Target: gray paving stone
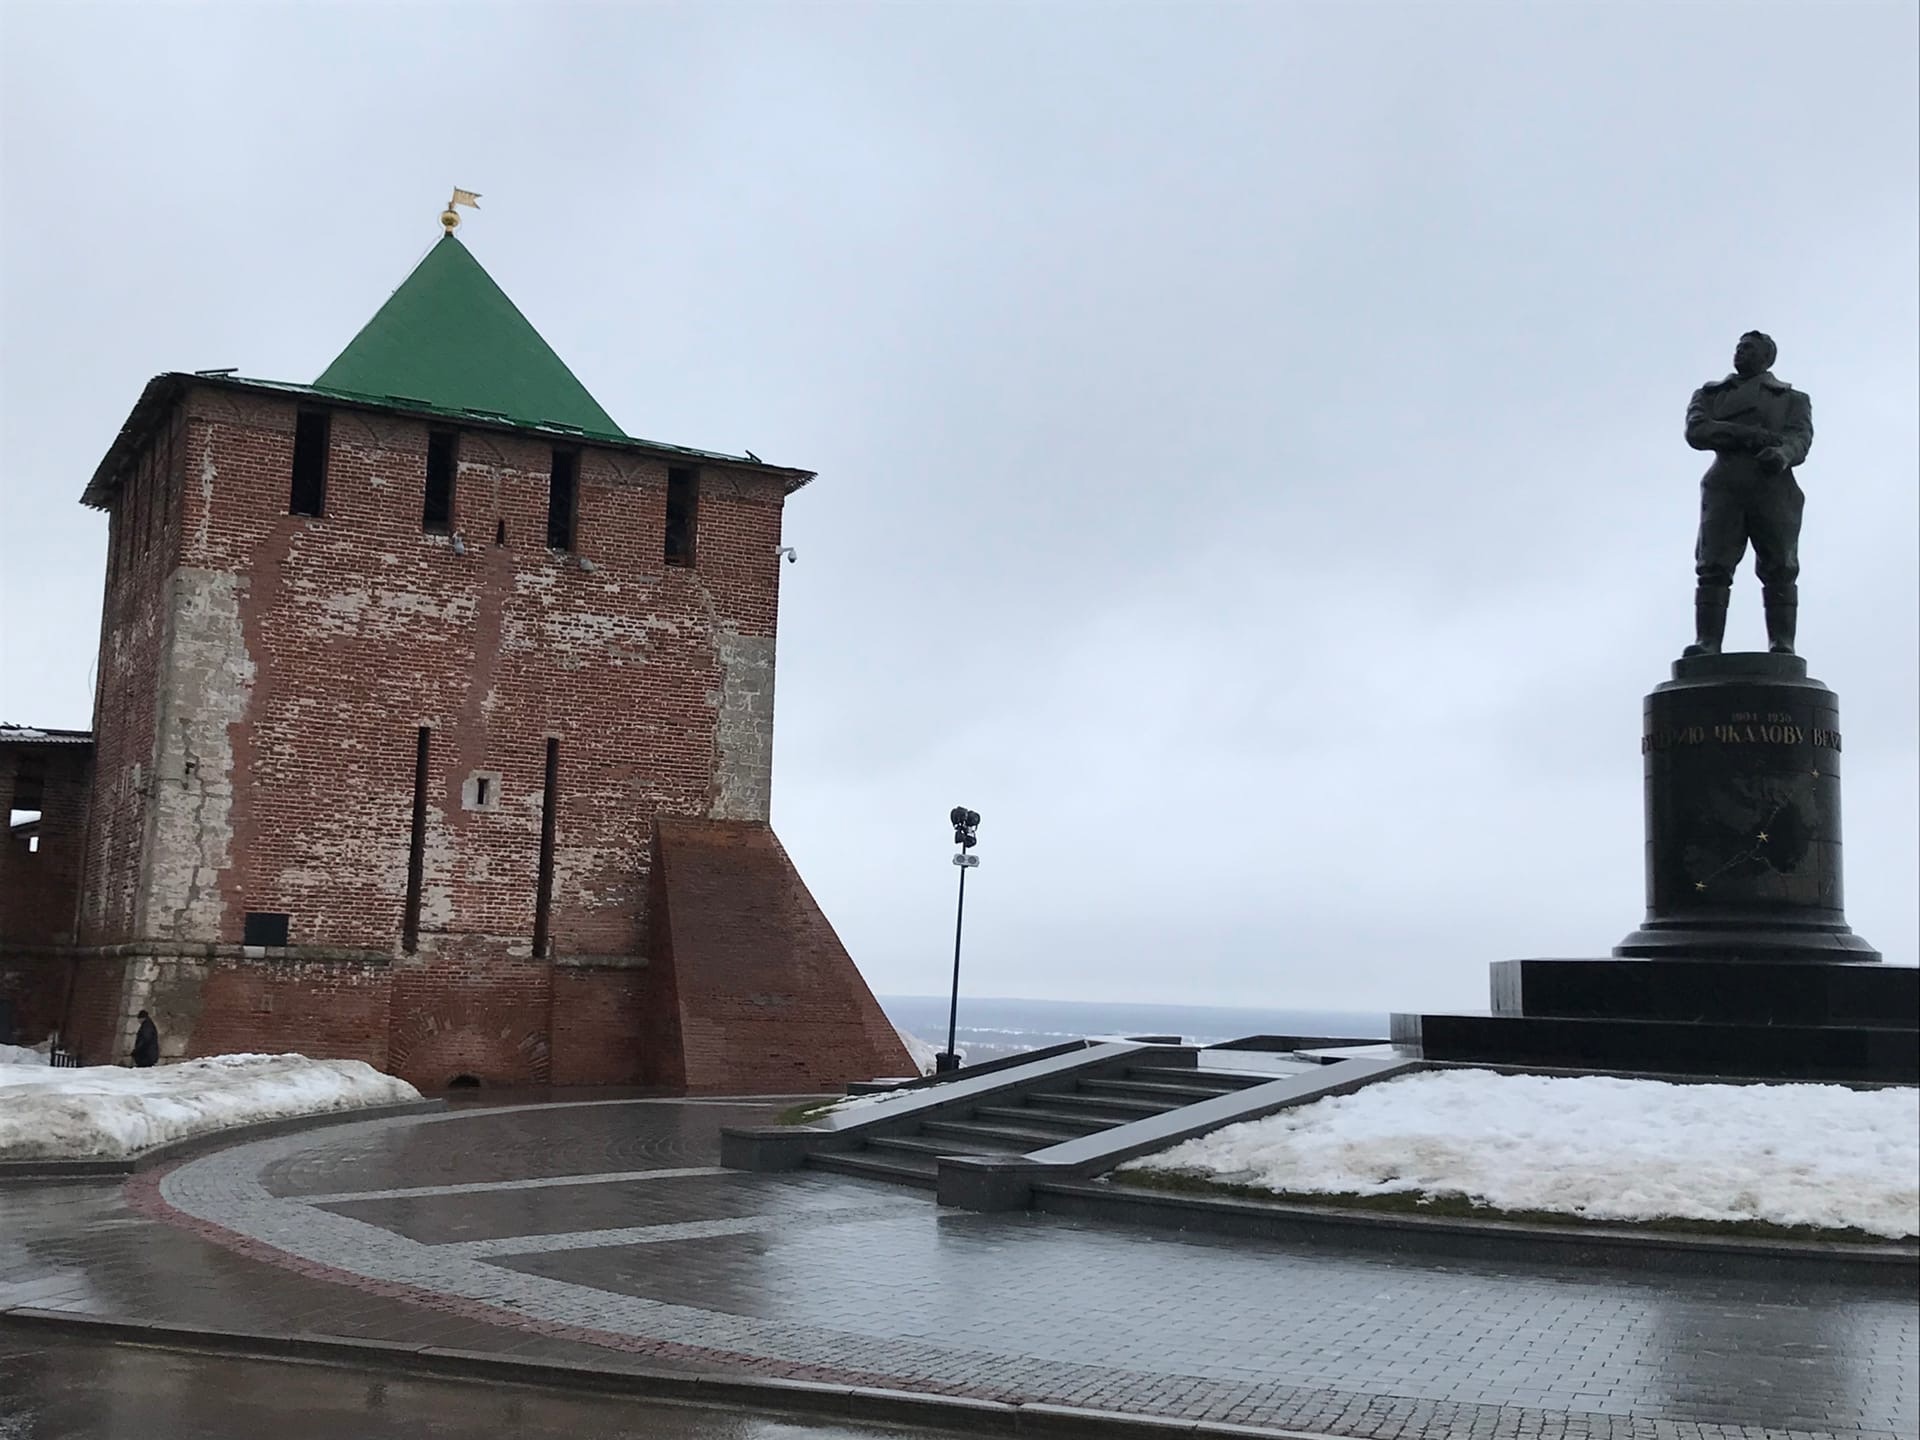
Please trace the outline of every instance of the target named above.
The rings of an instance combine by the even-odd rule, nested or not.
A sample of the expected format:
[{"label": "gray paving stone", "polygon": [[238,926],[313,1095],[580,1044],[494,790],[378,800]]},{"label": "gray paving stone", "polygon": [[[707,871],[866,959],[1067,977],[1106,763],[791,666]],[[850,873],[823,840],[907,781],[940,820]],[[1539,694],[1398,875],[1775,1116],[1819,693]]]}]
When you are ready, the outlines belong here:
[{"label": "gray paving stone", "polygon": [[445,1348],[783,1378],[1398,1440],[1443,1436],[1701,1440],[1723,1434],[1885,1437],[1916,1434],[1916,1304],[1884,1290],[1364,1255],[1114,1229],[1049,1216],[952,1213],[886,1186],[824,1173],[712,1174],[720,1124],[765,1122],[768,1106],[641,1101],[414,1116],[262,1141],[186,1162],[155,1181],[0,1194],[0,1305],[31,1303],[192,1324],[350,1335]]}]

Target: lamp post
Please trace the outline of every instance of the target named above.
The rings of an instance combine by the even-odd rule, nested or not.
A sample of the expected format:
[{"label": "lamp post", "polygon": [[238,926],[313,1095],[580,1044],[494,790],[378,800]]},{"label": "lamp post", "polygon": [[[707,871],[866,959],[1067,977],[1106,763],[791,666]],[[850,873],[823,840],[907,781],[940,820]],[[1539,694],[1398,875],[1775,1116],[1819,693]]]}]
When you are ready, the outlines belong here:
[{"label": "lamp post", "polygon": [[946,1050],[936,1055],[936,1075],[959,1069],[959,1058],[955,1050],[965,883],[967,871],[980,865],[980,858],[969,853],[977,843],[977,828],[981,818],[979,813],[958,805],[949,814],[958,851],[952,858],[952,863],[960,869],[958,892],[952,985]]}]

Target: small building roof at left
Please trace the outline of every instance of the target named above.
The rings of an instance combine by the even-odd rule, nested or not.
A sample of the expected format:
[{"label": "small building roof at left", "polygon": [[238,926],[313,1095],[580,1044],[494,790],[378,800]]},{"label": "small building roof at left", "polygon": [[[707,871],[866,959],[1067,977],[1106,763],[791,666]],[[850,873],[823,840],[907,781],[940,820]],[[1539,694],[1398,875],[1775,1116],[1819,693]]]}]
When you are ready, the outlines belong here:
[{"label": "small building roof at left", "polygon": [[94,738],[92,731],[60,730],[10,724],[0,724],[0,745],[19,744],[48,745],[91,745]]}]

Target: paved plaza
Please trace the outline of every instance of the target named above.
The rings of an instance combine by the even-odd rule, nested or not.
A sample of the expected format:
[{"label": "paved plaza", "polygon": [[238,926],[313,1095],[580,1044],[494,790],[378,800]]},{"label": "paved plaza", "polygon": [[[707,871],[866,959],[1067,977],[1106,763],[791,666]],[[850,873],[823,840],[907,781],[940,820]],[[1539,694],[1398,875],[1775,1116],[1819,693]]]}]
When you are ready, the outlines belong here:
[{"label": "paved plaza", "polygon": [[958,1432],[748,1416],[692,1406],[652,1404],[626,1397],[560,1394],[520,1387],[478,1387],[441,1380],[360,1373],[329,1366],[189,1354],[52,1335],[12,1336],[0,1330],[0,1440],[262,1440],[459,1440],[510,1435],[515,1440],[961,1440]]},{"label": "paved plaza", "polygon": [[224,1329],[359,1337],[636,1369],[745,1374],[1241,1423],[1347,1436],[1608,1437],[1913,1436],[1920,1428],[1915,1298],[1898,1290],[1398,1258],[1095,1225],[1042,1215],[987,1215],[938,1209],[925,1194],[829,1173],[741,1174],[716,1167],[720,1126],[766,1122],[779,1105],[720,1101],[621,1100],[464,1110],[340,1125],[236,1146],[131,1180],[0,1190],[0,1303]]}]

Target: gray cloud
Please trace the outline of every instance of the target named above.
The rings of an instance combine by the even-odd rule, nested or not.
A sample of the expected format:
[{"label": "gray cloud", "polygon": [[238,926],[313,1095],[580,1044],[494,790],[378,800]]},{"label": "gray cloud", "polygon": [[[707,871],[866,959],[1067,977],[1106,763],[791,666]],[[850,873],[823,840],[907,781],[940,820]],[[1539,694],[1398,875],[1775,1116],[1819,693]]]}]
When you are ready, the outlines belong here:
[{"label": "gray cloud", "polygon": [[[5,536],[0,716],[86,724],[105,524],[71,502],[149,374],[209,365],[293,380],[316,375],[429,243],[449,184],[485,195],[462,237],[630,432],[819,468],[788,513],[775,823],[877,989],[930,992],[944,983],[951,898],[942,816],[959,799],[986,815],[969,928],[968,987],[986,993],[1377,1007],[1476,1001],[1492,958],[1603,952],[1639,919],[1638,703],[1685,638],[1698,458],[1679,439],[1684,401],[1756,324],[1780,340],[1779,373],[1814,396],[1802,648],[1845,707],[1850,918],[1894,960],[1916,959],[1916,512],[1920,193],[1912,6],[1557,6],[61,7],[13,3],[1,11]],[[1731,642],[1760,640],[1751,575],[1737,589]]]}]

